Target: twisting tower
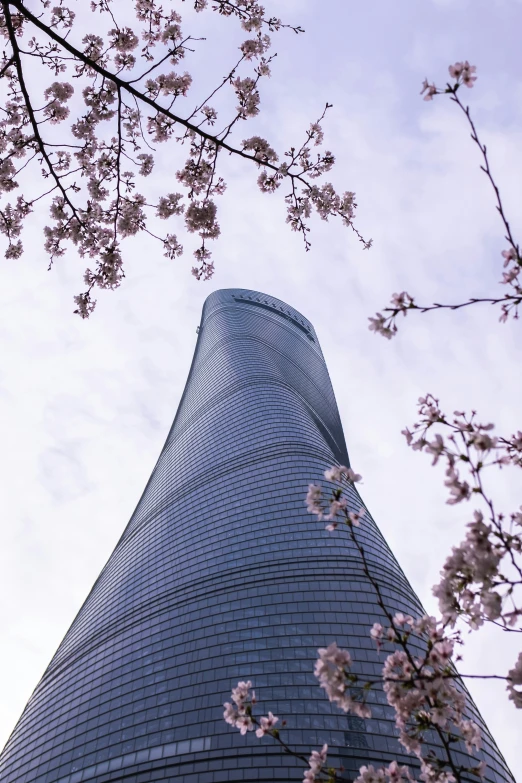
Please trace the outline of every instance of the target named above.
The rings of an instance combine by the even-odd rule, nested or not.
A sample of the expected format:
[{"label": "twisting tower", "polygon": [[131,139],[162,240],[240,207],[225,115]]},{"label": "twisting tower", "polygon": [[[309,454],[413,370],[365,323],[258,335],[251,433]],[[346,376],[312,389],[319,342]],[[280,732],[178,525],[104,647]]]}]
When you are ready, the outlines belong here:
[{"label": "twisting tower", "polygon": [[[334,641],[352,651],[360,674],[379,674],[382,664],[368,635],[372,623],[383,619],[372,587],[364,576],[357,553],[346,537],[329,535],[303,505],[308,483],[321,480],[325,467],[335,463],[349,464],[341,423],[324,359],[312,324],[292,308],[272,297],[245,289],[215,291],[205,302],[197,344],[187,384],[167,441],[129,524],[33,694],[5,748],[0,761],[1,783],[219,783],[302,781],[303,769],[268,738],[242,737],[223,722],[223,703],[239,679],[253,679],[262,706],[287,719],[286,741],[305,754],[327,741],[330,761],[352,774],[363,764],[381,765],[395,758],[410,764],[396,740],[392,712],[381,692],[374,696],[371,720],[343,714],[329,703],[312,675],[317,649]],[[360,529],[368,559],[391,609],[418,616],[423,609],[375,524],[368,518]],[[488,783],[513,781],[503,759],[470,700],[470,713],[483,728]],[[361,503],[353,491],[354,510]]]}]

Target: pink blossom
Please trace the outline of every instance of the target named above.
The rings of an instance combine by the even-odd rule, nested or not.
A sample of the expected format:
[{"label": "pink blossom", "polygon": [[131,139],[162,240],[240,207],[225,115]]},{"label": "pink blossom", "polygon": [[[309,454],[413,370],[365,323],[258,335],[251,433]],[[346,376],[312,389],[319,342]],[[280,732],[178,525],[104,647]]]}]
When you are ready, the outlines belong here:
[{"label": "pink blossom", "polygon": [[266,140],[258,136],[255,136],[243,141],[243,149],[246,151],[253,150],[255,159],[260,161],[260,163],[274,162],[278,160],[278,156]]},{"label": "pink blossom", "polygon": [[322,491],[320,486],[312,484],[309,484],[306,500],[307,509],[309,513],[316,514],[320,521],[323,517],[323,507],[321,503],[322,497]]},{"label": "pink blossom", "polygon": [[237,107],[237,111],[240,118],[244,119],[255,116],[259,113],[259,109],[260,97],[254,79],[247,77],[243,79],[237,77],[232,83],[239,101],[239,105]]},{"label": "pink blossom", "polygon": [[437,94],[437,89],[434,84],[430,85],[426,79],[425,79],[422,86],[421,95],[425,92],[424,101],[432,100],[433,96]]},{"label": "pink blossom", "polygon": [[387,320],[381,313],[377,313],[375,317],[369,317],[370,324],[369,329],[377,334],[380,334],[388,339],[392,338],[397,330],[396,326],[390,327],[392,326],[387,325]]},{"label": "pink blossom", "polygon": [[476,66],[471,66],[468,61],[463,62],[458,62],[448,68],[451,77],[461,82],[471,89],[477,77],[473,75],[476,70]]},{"label": "pink blossom", "polygon": [[459,725],[459,727],[469,753],[472,753],[474,748],[478,750],[481,748],[482,742],[480,730],[477,724],[470,720],[462,720]]},{"label": "pink blossom", "polygon": [[326,762],[327,758],[328,745],[324,744],[321,751],[313,751],[308,761],[309,765],[309,769],[304,772],[303,783],[315,783],[322,769]]},{"label": "pink blossom", "polygon": [[514,248],[512,247],[511,247],[507,250],[502,251],[502,255],[504,259],[504,263],[503,265],[504,267],[508,266],[510,262],[517,259],[517,254]]},{"label": "pink blossom", "polygon": [[[458,547],[454,547],[441,572],[442,580],[433,589],[433,593],[439,600],[439,608],[445,620],[454,624],[459,613],[465,613],[472,627],[479,627],[483,622],[484,615],[494,619],[499,607],[499,597],[491,589],[497,574],[502,555],[493,545],[491,539],[492,527],[484,523],[482,512],[477,509],[474,513],[474,520],[468,524],[468,530],[465,540]],[[476,592],[470,589],[477,584]]]},{"label": "pink blossom", "polygon": [[371,717],[371,710],[365,703],[354,699],[350,694],[345,670],[350,668],[352,662],[349,651],[338,648],[334,641],[329,646],[318,650],[319,657],[315,664],[314,673],[319,680],[320,685],[326,692],[330,701],[335,703],[346,712],[350,711],[364,718]]},{"label": "pink blossom", "polygon": [[220,233],[219,225],[216,221],[216,215],[217,209],[215,203],[208,199],[202,201],[192,201],[187,209],[185,213],[185,222],[187,229],[191,232],[198,232],[202,237],[209,238],[217,238]]},{"label": "pink blossom", "polygon": [[241,736],[247,733],[247,731],[251,731],[255,728],[251,717],[247,715],[239,715],[236,721],[235,726],[240,729]]},{"label": "pink blossom", "polygon": [[396,613],[393,618],[393,623],[398,626],[403,628],[406,624],[413,628],[414,622],[412,616],[408,615],[406,616],[402,613]]},{"label": "pink blossom", "polygon": [[522,709],[522,688],[517,689],[515,686],[522,686],[522,653],[520,653],[514,667],[508,671],[508,682],[507,687],[509,699],[512,700],[516,708]]},{"label": "pink blossom", "polygon": [[372,639],[376,642],[378,652],[382,646],[381,641],[383,637],[384,630],[382,625],[379,623],[374,623],[370,631],[370,635]]},{"label": "pink blossom", "polygon": [[433,454],[434,458],[431,465],[436,465],[441,455],[444,451],[444,442],[442,436],[438,433],[437,433],[434,440],[430,443],[426,443],[425,450],[429,453]]},{"label": "pink blossom", "polygon": [[413,298],[406,292],[404,291],[399,294],[396,293],[392,295],[392,299],[391,302],[392,306],[398,310],[402,310],[404,315],[406,315],[406,310],[413,302]]},{"label": "pink blossom", "polygon": [[263,737],[265,734],[271,732],[276,723],[278,722],[279,718],[273,715],[272,712],[268,712],[268,717],[261,717],[259,720],[260,725],[256,732],[256,736],[259,738]]},{"label": "pink blossom", "polygon": [[270,47],[271,41],[268,35],[259,33],[255,39],[249,39],[243,42],[240,48],[246,60],[250,60],[254,58],[258,58],[265,54]]},{"label": "pink blossom", "polygon": [[152,172],[154,164],[154,159],[152,155],[143,153],[137,156],[137,158],[140,162],[140,166],[139,171],[140,175],[144,176],[148,176]]},{"label": "pink blossom", "polygon": [[350,511],[348,514],[348,519],[353,526],[359,527],[360,521],[366,513],[366,509],[362,506],[357,513]]},{"label": "pink blossom", "polygon": [[225,709],[223,715],[225,721],[236,728],[240,729],[240,733],[244,734],[254,729],[254,723],[251,716],[251,708],[255,703],[255,692],[249,693],[252,686],[251,681],[240,681],[232,691],[231,697],[233,703],[227,701],[224,705]]},{"label": "pink blossom", "polygon": [[359,776],[356,778],[355,783],[385,783],[385,772],[383,768],[375,769],[372,764],[368,766],[362,766],[359,771]]},{"label": "pink blossom", "polygon": [[314,145],[318,146],[323,143],[324,139],[324,133],[322,127],[317,121],[316,123],[311,123],[309,131],[310,138],[314,138]]},{"label": "pink blossom", "polygon": [[426,783],[456,783],[456,779],[452,772],[442,770],[437,767],[433,766],[424,760],[421,760],[421,769],[420,780]]},{"label": "pink blossom", "polygon": [[179,193],[170,193],[164,197],[160,197],[157,208],[157,216],[165,220],[173,215],[179,215],[183,213],[184,209],[184,205],[180,203],[183,196]]},{"label": "pink blossom", "polygon": [[324,472],[325,479],[332,482],[341,482],[344,477],[349,483],[357,483],[362,480],[362,476],[356,473],[350,468],[343,465],[337,466],[333,465]]},{"label": "pink blossom", "polygon": [[117,28],[119,29],[114,28],[109,31],[109,35],[112,40],[112,45],[120,52],[127,52],[136,48],[139,43],[139,39],[130,27]]},{"label": "pink blossom", "polygon": [[447,480],[443,483],[450,489],[450,497],[446,502],[453,505],[470,498],[471,490],[468,483],[460,480],[458,471],[450,465],[450,466],[446,471]]}]

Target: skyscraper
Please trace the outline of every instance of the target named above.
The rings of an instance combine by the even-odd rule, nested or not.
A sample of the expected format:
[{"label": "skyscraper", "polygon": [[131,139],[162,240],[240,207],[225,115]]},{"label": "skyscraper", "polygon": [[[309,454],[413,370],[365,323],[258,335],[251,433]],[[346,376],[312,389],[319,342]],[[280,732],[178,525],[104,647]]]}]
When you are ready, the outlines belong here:
[{"label": "skyscraper", "polygon": [[[171,431],[132,518],[25,709],[0,759],[1,783],[152,783],[156,781],[199,783],[302,780],[303,766],[282,753],[270,738],[244,737],[223,722],[223,704],[240,678],[254,681],[262,712],[270,709],[287,720],[286,741],[305,754],[327,741],[331,763],[344,765],[349,776],[362,764],[379,765],[394,758],[411,762],[401,751],[394,732],[393,713],[381,692],[373,698],[371,720],[344,714],[330,704],[312,674],[317,649],[334,641],[351,650],[361,673],[378,673],[382,664],[369,637],[369,627],[382,618],[373,589],[363,573],[357,553],[346,537],[331,534],[304,508],[307,484],[321,479],[325,466],[349,463],[342,428],[326,365],[312,324],[292,308],[271,296],[233,288],[212,293],[205,302],[192,367]],[[361,528],[368,559],[391,610],[419,615],[423,609],[374,522],[369,518]],[[483,728],[488,782],[513,781],[503,759],[470,700],[470,712]],[[354,489],[352,499],[356,511],[361,503]]]}]

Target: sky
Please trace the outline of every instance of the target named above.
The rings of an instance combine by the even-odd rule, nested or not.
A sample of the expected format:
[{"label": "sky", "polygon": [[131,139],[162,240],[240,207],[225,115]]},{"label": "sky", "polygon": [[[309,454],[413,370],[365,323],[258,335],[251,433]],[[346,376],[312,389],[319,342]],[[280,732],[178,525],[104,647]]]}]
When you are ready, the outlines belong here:
[{"label": "sky", "polygon": [[[368,318],[387,305],[392,292],[406,290],[420,302],[451,302],[498,293],[505,240],[490,186],[479,168],[481,159],[461,112],[443,96],[428,104],[419,95],[423,78],[444,85],[449,64],[465,58],[478,67],[475,88],[464,93],[487,151],[515,237],[522,235],[522,77],[519,54],[522,3],[515,0],[285,0],[266,8],[305,28],[306,34],[278,33],[272,78],[262,86],[262,114],[239,130],[236,139],[264,134],[280,153],[297,142],[328,100],[333,105],[324,124],[327,145],[337,157],[331,180],[338,189],[357,192],[357,228],[375,244],[365,252],[352,233],[334,221],[312,220],[311,252],[305,253],[301,239],[286,226],[283,197],[258,193],[255,168],[231,157],[223,160],[228,189],[220,204],[221,237],[215,248],[216,274],[209,283],[198,282],[190,275],[191,254],[169,262],[151,238],[139,237],[124,245],[127,277],[119,291],[101,294],[93,317],[86,322],[73,315],[72,296],[81,290],[84,263],[72,250],[48,272],[41,234],[45,213],[32,215],[23,258],[0,261],[0,403],[1,460],[0,624],[4,635],[0,653],[0,744],[6,740],[27,700],[124,529],[158,457],[180,400],[192,357],[203,301],[216,288],[249,288],[276,296],[302,312],[315,326],[331,376],[354,469],[363,475],[361,494],[425,607],[435,611],[431,588],[451,547],[460,541],[474,506],[447,506],[442,466],[432,467],[429,457],[408,449],[400,430],[416,421],[416,399],[431,391],[446,410],[473,409],[506,437],[522,427],[520,408],[522,353],[519,323],[498,324],[498,312],[485,304],[462,310],[408,315],[395,339],[389,342],[368,331]],[[515,711],[500,683],[473,681],[469,688],[515,776],[522,781],[522,763],[517,745],[522,735],[522,711]],[[239,42],[233,22],[206,13],[197,19],[208,40],[198,46],[189,66],[203,84],[227,71]],[[515,637],[489,629],[467,636],[461,672],[505,674],[519,655]],[[521,470],[507,469],[487,480],[501,510],[514,512],[522,502]],[[160,165],[150,186],[159,193],[170,191],[180,161],[170,146],[160,151]]]}]

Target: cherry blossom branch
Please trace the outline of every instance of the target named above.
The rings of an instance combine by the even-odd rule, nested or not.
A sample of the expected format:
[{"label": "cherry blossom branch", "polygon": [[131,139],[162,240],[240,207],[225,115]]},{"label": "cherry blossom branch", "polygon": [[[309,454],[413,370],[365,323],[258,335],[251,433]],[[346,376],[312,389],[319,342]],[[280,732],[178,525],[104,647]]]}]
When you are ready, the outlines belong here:
[{"label": "cherry blossom branch", "polygon": [[[352,783],[340,775],[345,769],[336,770],[333,766],[325,770],[328,746],[325,744],[320,752],[313,751],[309,758],[291,748],[281,737],[280,729],[275,728],[280,719],[271,712],[265,717],[258,718],[253,713],[253,708],[257,701],[255,691],[252,691],[252,681],[241,681],[231,692],[231,701],[224,704],[225,710],[223,714],[224,719],[229,725],[239,729],[242,736],[255,729],[257,738],[268,736],[280,746],[284,753],[291,756],[304,763],[307,767],[303,779],[304,783],[313,783],[317,781],[325,781],[325,783]],[[286,726],[286,721],[282,721],[281,726]]]},{"label": "cherry blossom branch", "polygon": [[7,60],[7,61],[0,70],[0,78],[2,78],[10,67],[15,64],[15,60],[14,56]]},{"label": "cherry blossom branch", "polygon": [[[395,710],[400,743],[420,760],[421,780],[444,783],[450,780],[461,783],[471,774],[484,778],[485,762],[467,765],[457,763],[453,751],[454,744],[463,740],[469,755],[481,746],[480,728],[464,714],[466,703],[464,693],[452,683],[463,681],[451,662],[455,644],[461,644],[460,632],[447,633],[448,621],[425,616],[417,620],[389,610],[377,579],[373,575],[365,550],[355,531],[367,513],[363,506],[355,513],[344,493],[346,486],[355,484],[362,478],[345,466],[334,466],[325,472],[325,478],[335,486],[329,499],[324,499],[322,487],[311,484],[306,499],[308,511],[329,523],[325,528],[331,532],[337,530],[340,520],[346,526],[351,540],[359,554],[363,572],[376,592],[377,602],[387,621],[388,627],[375,622],[369,634],[379,649],[388,641],[396,648],[385,660],[380,680],[362,679],[351,670],[352,659],[348,651],[339,649],[335,642],[320,651],[314,673],[331,701],[343,710],[366,718],[371,716],[371,709],[367,702],[367,695],[376,684],[383,687],[389,703]],[[273,725],[280,720],[271,713],[257,721],[252,712],[255,696],[249,701],[249,693],[252,683],[239,683],[232,693],[232,703],[225,703],[224,719],[244,734],[258,726],[256,736],[277,736]],[[356,783],[414,780],[410,771],[393,760],[388,767],[376,770],[372,766],[360,768]],[[313,751],[303,781],[307,783],[324,779],[323,772],[327,757],[328,746],[324,745],[321,752]],[[522,655],[517,665],[505,678],[498,675],[484,675],[484,679],[503,679],[514,692],[515,684],[522,682]],[[445,755],[439,758],[432,750],[425,752],[423,748],[425,731],[434,730]],[[328,769],[328,780],[338,780],[336,769]],[[419,656],[419,644],[425,648],[425,652]],[[481,675],[468,675],[477,680]],[[293,754],[302,761],[302,754]]]},{"label": "cherry blossom branch", "polygon": [[[255,2],[245,2],[243,8],[229,0],[212,0],[213,4],[213,9],[224,15],[228,15],[233,14],[242,20],[248,19],[249,14],[255,13],[260,23],[267,27],[272,32],[284,28],[289,29],[298,34],[305,31],[299,26],[288,24],[283,24],[280,19],[273,17],[268,18],[264,17],[264,12],[259,4]],[[199,11],[207,6],[208,0],[194,0],[194,8]]]},{"label": "cherry blossom branch", "polygon": [[476,68],[467,62],[457,63],[449,67],[450,76],[456,80],[453,84],[448,83],[443,91],[425,80],[421,94],[426,93],[424,100],[432,100],[434,95],[449,94],[452,101],[457,104],[467,118],[471,131],[470,136],[478,147],[484,161],[480,168],[486,175],[494,191],[496,203],[496,209],[500,216],[505,230],[505,239],[509,247],[502,252],[504,270],[502,284],[512,287],[512,292],[499,297],[470,297],[467,301],[455,304],[435,303],[431,305],[416,305],[415,298],[405,291],[393,294],[391,301],[391,307],[387,307],[369,319],[370,323],[369,329],[390,339],[398,332],[397,319],[400,314],[406,316],[409,311],[416,311],[421,313],[444,309],[455,310],[479,303],[501,304],[500,322],[506,322],[511,313],[516,320],[519,316],[519,307],[522,303],[522,280],[518,278],[522,268],[522,252],[514,237],[504,209],[499,189],[492,174],[486,147],[479,139],[477,130],[468,106],[464,106],[458,94],[459,88],[464,84],[470,89],[476,80],[475,72]]},{"label": "cherry blossom branch", "polygon": [[[95,259],[95,268],[85,270],[86,291],[75,298],[78,314],[88,318],[96,303],[90,295],[94,287],[116,289],[124,276],[120,240],[142,231],[159,236],[145,227],[147,200],[140,194],[128,195],[135,187],[135,172],[120,170],[125,158],[139,167],[138,176],[147,177],[153,169],[155,152],[146,135],[154,142],[176,141],[190,144],[190,157],[175,177],[188,189],[187,203],[181,193],[166,193],[154,207],[158,219],[169,219],[182,214],[187,232],[199,234],[202,244],[193,252],[198,264],[191,271],[199,279],[211,278],[214,268],[207,242],[221,235],[214,196],[223,194],[226,186],[216,170],[220,150],[252,162],[262,170],[257,182],[262,192],[274,192],[286,178],[291,184],[291,191],[285,198],[290,227],[301,232],[308,250],[306,221],[314,209],[324,221],[335,215],[352,230],[367,249],[371,246],[353,225],[356,204],[353,192],[338,195],[329,182],[319,187],[312,180],[325,174],[335,162],[331,152],[318,153],[316,162],[310,160],[310,144],[322,144],[321,118],[312,125],[297,153],[291,147],[290,163],[278,164],[278,157],[266,140],[254,136],[235,146],[228,139],[238,122],[259,114],[258,80],[270,74],[271,57],[264,56],[272,43],[262,28],[276,31],[285,26],[299,33],[302,28],[283,24],[276,17],[266,17],[262,6],[249,0],[233,3],[217,0],[211,6],[222,15],[238,17],[244,30],[255,35],[242,43],[240,59],[207,100],[230,83],[239,101],[234,117],[216,134],[203,127],[214,125],[218,113],[204,101],[187,117],[173,109],[174,101],[186,95],[192,81],[188,73],[165,72],[162,65],[178,63],[190,50],[186,43],[195,38],[181,35],[181,17],[175,11],[165,14],[155,0],[135,0],[135,11],[145,45],[140,53],[149,65],[138,73],[135,51],[140,39],[131,28],[118,24],[106,0],[93,1],[92,7],[109,16],[114,27],[106,32],[107,40],[92,32],[82,38],[83,49],[71,40],[76,15],[62,3],[51,9],[47,2],[39,15],[32,12],[22,0],[1,0],[0,30],[16,50],[15,60],[7,55],[3,75],[8,78],[12,98],[6,103],[7,118],[0,123],[0,133],[12,148],[0,162],[0,190],[7,192],[18,187],[8,156],[21,154],[28,141],[22,137],[24,105],[47,169],[44,176],[53,176],[61,196],[55,196],[50,209],[54,225],[45,227],[47,249],[52,260],[65,252],[64,243],[73,242],[80,255]],[[56,75],[74,66],[73,79],[92,79],[83,92],[86,111],[69,129],[80,143],[74,152],[79,167],[70,169],[69,140],[63,143],[53,159],[40,135],[31,99],[23,78],[21,50],[14,38],[25,36],[27,28],[44,39],[30,38],[26,56],[38,59]],[[43,122],[58,124],[71,113],[66,103],[74,91],[68,82],[54,82],[44,91]],[[25,213],[9,206],[8,217],[0,226],[9,239],[8,257],[18,257],[24,250],[19,237]],[[159,238],[169,259],[183,254],[183,247],[173,233]],[[76,181],[66,188],[61,180],[78,171],[87,185],[87,200],[77,204],[74,197],[83,189]],[[115,142],[107,143],[101,133],[101,122],[116,121]],[[238,67],[257,59],[253,77],[236,76]],[[152,50],[156,45],[166,48],[155,60]],[[205,0],[194,1],[197,12],[207,7]],[[151,152],[135,156],[143,142]],[[145,129],[141,113],[150,112]],[[131,109],[124,96],[130,96],[136,107]],[[130,146],[134,153],[131,159],[125,147]],[[131,78],[125,78],[123,71],[132,71]],[[178,127],[184,134],[173,136]],[[9,63],[16,64],[16,76]]]},{"label": "cherry blossom branch", "polygon": [[[510,514],[510,527],[506,530],[503,513],[497,513],[492,499],[486,491],[483,482],[483,471],[489,467],[522,466],[522,431],[508,438],[500,438],[490,435],[494,425],[477,423],[475,410],[469,415],[457,410],[450,420],[441,410],[438,399],[429,394],[419,399],[419,418],[410,431],[407,427],[403,432],[410,448],[433,455],[433,466],[442,458],[446,461],[446,485],[450,493],[447,503],[453,505],[477,496],[482,499],[487,509],[489,524],[485,522],[483,512],[474,510],[474,520],[468,524],[468,531],[465,541],[453,550],[442,571],[442,581],[434,589],[442,614],[453,627],[460,616],[474,630],[485,622],[498,621],[507,629],[519,624],[522,617],[522,510]],[[471,483],[465,480],[459,473],[459,466],[467,470]],[[434,439],[429,440],[433,427],[437,430]],[[511,574],[505,573],[506,560]],[[441,432],[450,432],[445,440]]]},{"label": "cherry blossom branch", "polygon": [[[469,753],[480,746],[480,733],[476,724],[464,718],[465,697],[446,680],[462,680],[451,663],[454,645],[461,642],[459,632],[448,636],[445,629],[449,622],[425,616],[417,620],[401,614],[392,615],[383,598],[378,581],[373,577],[364,549],[355,532],[366,512],[363,506],[358,512],[349,511],[349,502],[343,494],[343,482],[353,483],[359,481],[361,477],[348,468],[335,466],[324,472],[326,480],[337,484],[329,501],[324,501],[322,490],[318,485],[310,485],[307,497],[307,509],[329,523],[326,528],[331,532],[337,529],[339,516],[347,527],[352,542],[360,555],[363,571],[375,590],[378,604],[388,621],[388,630],[384,629],[380,623],[375,623],[370,633],[380,650],[384,639],[399,646],[400,650],[389,655],[384,664],[382,680],[389,704],[396,710],[396,724],[400,731],[399,742],[420,759],[424,779],[439,781],[447,779],[445,769],[449,768],[455,780],[460,781],[466,771],[483,777],[485,765],[466,767],[456,764],[452,751],[452,744],[463,738]],[[334,643],[326,650],[321,650],[316,672],[330,699],[346,710],[353,711],[366,718],[366,705],[359,705],[346,691],[346,685],[358,680],[348,671],[352,661],[347,651],[339,651]],[[429,728],[435,731],[446,754],[443,760],[429,752],[425,757],[422,750],[423,734]],[[410,636],[427,645],[423,658],[413,654],[410,645]],[[484,675],[488,678],[506,680],[511,688],[515,679],[514,672],[509,672],[508,676]],[[364,688],[373,687],[373,681],[365,681]]]},{"label": "cherry blossom branch", "polygon": [[5,19],[11,45],[13,49],[13,59],[16,69],[21,91],[24,97],[26,110],[39,151],[47,166],[49,173],[53,178],[65,201],[68,205],[78,222],[82,225],[75,208],[55,171],[54,167],[47,153],[45,144],[39,132],[39,126],[36,120],[24,78],[23,71],[18,44],[9,9],[5,7]]}]

